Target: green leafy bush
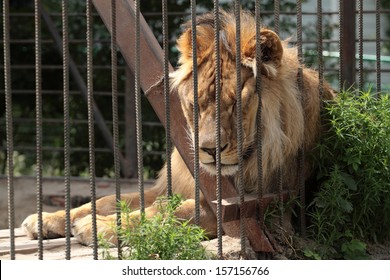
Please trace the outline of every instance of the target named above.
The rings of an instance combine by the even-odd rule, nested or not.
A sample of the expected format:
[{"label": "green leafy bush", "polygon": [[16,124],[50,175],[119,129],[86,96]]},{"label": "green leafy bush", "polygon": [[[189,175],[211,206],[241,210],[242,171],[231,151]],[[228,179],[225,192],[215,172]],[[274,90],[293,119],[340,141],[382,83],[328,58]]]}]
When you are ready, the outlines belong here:
[{"label": "green leafy bush", "polygon": [[321,245],[322,257],[339,257],[352,258],[352,254],[363,259],[364,244],[359,241],[382,241],[390,238],[390,100],[387,94],[375,95],[369,92],[342,92],[335,101],[327,103],[324,107],[324,112],[329,122],[327,131],[316,149],[315,160],[318,165],[318,178],[321,183],[321,187],[310,206],[310,214],[312,222],[310,229],[311,235]]},{"label": "green leafy bush", "polygon": [[[208,259],[212,256],[207,253],[201,242],[206,239],[205,231],[197,225],[192,224],[187,220],[185,221],[181,220],[174,215],[175,210],[179,207],[182,201],[179,195],[175,195],[169,198],[159,197],[156,202],[159,212],[151,218],[147,218],[142,214],[140,219],[132,219],[129,214],[131,212],[126,203],[121,202],[122,217],[124,217],[126,224],[131,224],[133,227],[122,227],[117,230],[118,238],[121,242],[122,250],[122,259],[135,260],[146,260],[151,259],[172,260],[176,259],[185,260],[195,260]],[[103,256],[106,259],[114,259],[110,253],[108,241],[100,237],[100,246],[104,247]]]}]

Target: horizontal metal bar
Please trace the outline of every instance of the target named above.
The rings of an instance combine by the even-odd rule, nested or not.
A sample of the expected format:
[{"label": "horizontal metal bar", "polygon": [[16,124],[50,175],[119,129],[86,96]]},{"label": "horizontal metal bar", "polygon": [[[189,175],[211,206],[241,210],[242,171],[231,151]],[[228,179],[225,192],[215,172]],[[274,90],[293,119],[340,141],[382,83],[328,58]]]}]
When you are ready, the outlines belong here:
[{"label": "horizontal metal bar", "polygon": [[[9,13],[10,17],[33,17],[35,14],[27,12],[25,13],[17,12],[19,13]],[[167,16],[189,16],[192,14],[189,12],[175,12],[169,11]],[[142,12],[144,17],[161,17],[163,13],[159,12]],[[284,11],[280,10],[280,15],[285,15],[296,16],[296,12]],[[324,11],[320,14],[325,15],[338,15],[338,11]],[[86,15],[83,13],[74,12],[67,15],[71,17],[78,17]],[[301,15],[310,15],[317,16],[317,12],[313,11],[303,11]],[[268,15],[266,16],[274,15],[274,11],[263,10],[261,13],[263,15]],[[362,14],[374,14],[377,12],[374,10],[364,10]],[[57,16],[60,17],[62,13],[54,12],[50,12],[49,15],[55,17]],[[390,9],[382,9],[380,14],[390,14]],[[100,14],[96,13],[92,13],[92,16],[96,17]],[[196,14],[202,14],[200,11]],[[2,18],[2,15],[0,15],[0,18]],[[358,13],[358,11],[355,12]]]},{"label": "horizontal metal bar", "polygon": [[[323,51],[322,56],[325,57],[338,58],[340,57],[340,53],[335,51]],[[377,56],[375,55],[367,54],[363,54],[363,61],[377,61]],[[317,51],[309,50],[305,51],[304,50],[304,54],[312,56],[316,56],[318,55]],[[390,56],[380,56],[380,60],[381,62],[390,63]],[[356,54],[356,60],[358,60],[360,59],[359,54]]]},{"label": "horizontal metal bar", "polygon": [[[65,121],[63,119],[49,118],[42,118],[42,122],[44,123],[53,124],[57,124],[62,123]],[[15,118],[13,119],[14,123],[35,123],[35,119],[31,118]],[[162,129],[163,125],[159,122],[152,122],[146,121],[142,123],[143,126],[148,127],[161,127]],[[85,119],[72,119],[70,122],[73,124],[88,124],[88,121]],[[126,125],[126,121],[118,121],[118,124],[122,125]],[[105,121],[105,123],[110,125],[114,122],[110,121]],[[0,122],[5,122],[5,118],[0,118]],[[96,120],[95,123],[97,123]]]},{"label": "horizontal metal bar", "polygon": [[[24,38],[26,39],[12,39],[8,41],[12,44],[34,44],[34,39]],[[73,39],[68,41],[68,43],[73,44],[78,44],[83,43],[81,44],[86,44],[86,40],[84,39]],[[92,41],[94,44],[99,43],[105,43],[110,44],[110,40],[108,39],[96,39]],[[41,43],[46,44],[53,44],[55,43],[54,40],[50,39],[43,39],[42,38]],[[0,42],[3,42],[3,40],[0,40]]]},{"label": "horizontal metal bar", "polygon": [[[63,152],[64,148],[63,147],[59,147],[44,146],[40,149],[43,151],[58,152]],[[14,151],[33,151],[33,153],[36,149],[36,147],[30,146],[14,146]],[[148,150],[144,151],[144,156],[161,156],[165,155],[165,151],[146,151]],[[71,147],[69,152],[89,152],[88,147],[85,148],[81,147]],[[95,151],[101,153],[112,153],[112,150],[108,148],[95,148]],[[0,151],[6,151],[6,147],[2,146],[0,146]]]},{"label": "horizontal metal bar", "polygon": [[[338,44],[339,42],[339,40],[331,39],[324,39],[322,40],[323,44]],[[316,40],[303,40],[302,43],[303,44],[307,45],[308,44],[318,44],[318,41]],[[363,39],[363,42],[368,43],[376,43],[376,40],[374,39]],[[380,39],[379,42],[384,43],[389,43],[390,41],[390,39]],[[294,40],[290,40],[289,43],[295,45],[297,42]],[[358,42],[358,38],[354,41],[357,43]]]},{"label": "horizontal metal bar", "polygon": [[[192,14],[189,12],[168,12],[168,15],[177,16],[189,16]],[[157,12],[143,12],[144,17],[154,16],[161,16],[161,13]],[[296,16],[296,12],[294,11],[284,11],[280,10],[280,15],[285,15]],[[324,11],[320,14],[325,15],[337,15],[340,13],[337,11]],[[302,11],[302,15],[311,15],[316,16],[318,15],[316,11]],[[263,15],[268,15],[266,16],[274,15],[274,11],[272,10],[266,11],[268,10],[262,10],[261,13]],[[365,10],[364,9],[363,14],[374,14],[377,12],[374,10]],[[383,14],[390,14],[390,9],[382,9],[380,13]],[[201,13],[196,13],[199,14],[203,14]],[[358,11],[355,12],[358,13]]]},{"label": "horizontal metal bar", "polygon": [[[338,73],[339,71],[340,70],[336,69],[332,68],[334,69],[324,69],[325,72],[327,72],[327,74],[334,73]],[[367,69],[369,68],[364,68],[363,71],[365,73],[376,73],[377,71],[375,69],[371,68]],[[390,69],[381,69],[380,73],[390,73]],[[356,68],[356,70],[359,70],[359,68]]]},{"label": "horizontal metal bar", "polygon": [[[35,43],[34,39],[11,39],[9,42],[12,44],[33,44]],[[74,39],[69,41],[70,44],[86,44],[86,40],[84,39]],[[95,44],[97,43],[102,44],[110,44],[110,40],[108,39],[97,39],[92,42]],[[322,39],[323,43],[330,43],[334,44],[339,43],[339,40],[333,39]],[[43,44],[52,44],[56,43],[53,40],[49,39],[45,39],[41,40],[42,45]],[[303,40],[302,43],[307,44],[316,44],[319,42],[316,40]],[[371,42],[376,43],[376,39],[367,38],[363,38],[363,42],[369,43]],[[390,42],[390,39],[384,38],[382,38],[378,41],[382,43],[386,43]],[[169,40],[169,42],[173,44],[177,41],[174,39]],[[296,42],[295,40],[291,40],[289,41],[291,44],[295,44]],[[3,43],[2,39],[1,41],[0,39],[0,43]],[[358,42],[358,39],[356,39],[356,42]]]},{"label": "horizontal metal bar", "polygon": [[[44,70],[63,70],[62,65],[45,65],[43,63],[41,68]],[[34,65],[21,65],[15,64],[11,66],[11,69],[34,69]],[[94,69],[105,70],[110,70],[112,66],[108,65],[94,65]],[[85,69],[88,67],[85,65],[77,65],[75,66],[79,69]],[[118,70],[121,70],[125,71],[125,66],[118,66]],[[5,68],[2,66],[0,66],[0,69]]]},{"label": "horizontal metal bar", "polygon": [[[64,123],[64,119],[58,118],[60,119],[52,118],[42,118],[42,122],[48,124],[59,124]],[[34,123],[35,121],[34,119],[30,118],[14,118],[14,123]],[[88,121],[85,119],[73,119],[69,121],[74,124],[88,124]],[[119,121],[119,124],[124,125],[125,125],[125,122],[123,121]],[[112,124],[112,121],[105,121],[106,124]],[[0,118],[0,122],[5,120],[4,118]],[[97,123],[96,120],[95,123]]]},{"label": "horizontal metal bar", "polygon": [[[17,90],[19,89],[13,89],[12,92],[12,94],[35,94],[35,90],[29,89]],[[42,90],[42,94],[45,95],[62,95],[64,91],[60,90]],[[100,91],[94,91],[94,95],[97,96],[107,96],[111,97],[112,92]],[[72,90],[68,92],[72,95],[80,95],[82,91],[78,90]],[[118,93],[119,96],[125,96],[125,93],[121,92],[123,93]],[[4,90],[0,90],[0,93],[4,93]]]},{"label": "horizontal metal bar", "polygon": [[[26,12],[15,12],[8,14],[12,17],[33,17],[34,15],[34,13]],[[85,13],[84,13],[72,12],[74,13],[70,13],[66,14],[69,16],[73,16],[80,17],[80,16],[85,17]],[[51,16],[58,16],[58,17],[62,16],[62,14],[57,12],[48,12],[48,15]],[[91,15],[97,17],[98,15],[98,13],[94,12],[96,13],[92,13]],[[2,17],[1,15],[0,18]]]},{"label": "horizontal metal bar", "polygon": [[[60,152],[64,151],[64,148],[62,147],[56,147],[46,146],[42,146],[41,149],[43,151],[57,152],[56,151]],[[36,149],[36,147],[32,146],[15,146],[14,149],[16,151],[35,151]],[[70,151],[77,152],[88,152],[88,148],[76,147],[72,147],[74,148],[70,148]],[[96,152],[106,152],[104,153],[113,152],[108,148],[95,148]],[[5,150],[6,148],[7,147],[0,146],[0,150]]]}]

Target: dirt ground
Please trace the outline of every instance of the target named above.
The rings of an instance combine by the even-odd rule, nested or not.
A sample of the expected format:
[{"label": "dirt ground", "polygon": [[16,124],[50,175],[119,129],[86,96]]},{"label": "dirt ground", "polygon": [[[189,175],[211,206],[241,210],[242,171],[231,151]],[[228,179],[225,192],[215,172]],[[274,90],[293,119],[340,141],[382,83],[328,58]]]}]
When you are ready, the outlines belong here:
[{"label": "dirt ground", "polygon": [[[269,258],[274,259],[279,259],[283,260],[290,259],[306,259],[303,253],[307,248],[311,248],[315,247],[314,242],[311,240],[306,238],[302,238],[296,235],[292,236],[284,232],[277,230],[276,232],[272,232],[273,242],[275,248],[275,252],[270,255]],[[366,249],[368,259],[373,260],[390,260],[390,241],[380,244],[368,243]]]}]

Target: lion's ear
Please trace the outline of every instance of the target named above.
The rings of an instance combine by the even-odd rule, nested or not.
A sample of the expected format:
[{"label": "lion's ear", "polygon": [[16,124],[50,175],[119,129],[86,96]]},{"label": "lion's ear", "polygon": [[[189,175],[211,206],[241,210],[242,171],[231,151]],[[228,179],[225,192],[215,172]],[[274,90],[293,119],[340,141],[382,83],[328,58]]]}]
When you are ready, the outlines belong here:
[{"label": "lion's ear", "polygon": [[[213,31],[212,27],[208,26],[202,26],[197,26],[196,32],[197,60],[198,65],[203,61],[205,57],[209,54],[213,47]],[[180,63],[183,64],[187,62],[192,62],[192,29],[188,28],[177,40],[177,46],[180,52],[181,52]]]},{"label": "lion's ear", "polygon": [[[262,29],[260,32],[260,44],[262,52],[262,62],[261,73],[267,77],[271,78],[275,78],[277,75],[277,69],[280,67],[283,54],[283,46],[281,41],[278,35],[274,32],[268,29]],[[243,43],[242,48],[242,64],[252,68],[256,74],[256,40],[255,36]]]}]

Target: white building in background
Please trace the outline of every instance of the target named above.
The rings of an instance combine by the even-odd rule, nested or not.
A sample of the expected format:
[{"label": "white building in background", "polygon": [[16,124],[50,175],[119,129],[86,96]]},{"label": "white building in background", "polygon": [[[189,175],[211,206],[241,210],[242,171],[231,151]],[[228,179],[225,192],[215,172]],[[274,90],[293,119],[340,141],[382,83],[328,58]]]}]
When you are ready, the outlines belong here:
[{"label": "white building in background", "polygon": [[[375,41],[376,37],[376,13],[363,13],[363,38],[371,41],[363,43],[363,52],[365,56],[371,59],[375,59],[376,51],[376,45]],[[339,12],[339,0],[324,0],[322,3],[323,12]],[[382,52],[381,54],[382,58],[381,69],[390,69],[390,55],[389,50],[385,50],[382,42]],[[381,16],[381,31],[380,29],[381,39],[389,39],[386,35],[386,30],[390,29],[390,24],[383,13]],[[317,6],[317,0],[308,0],[304,3],[302,8],[304,12],[316,12]],[[382,85],[382,89],[390,90],[390,73],[382,72],[381,77]],[[317,17],[313,15],[303,15],[303,26],[313,25],[316,26],[317,22]],[[376,11],[376,1],[363,1],[363,9],[366,11]],[[326,15],[325,16],[331,23],[338,24],[339,20],[338,13],[330,16]],[[367,82],[375,86],[376,78],[376,73],[372,73],[367,76]],[[365,60],[365,68],[375,69],[375,60],[370,62]],[[339,47],[337,43],[331,45],[331,49],[326,51],[333,51],[338,52]],[[339,34],[338,29],[335,29],[333,33],[333,40],[339,40]],[[356,14],[356,36],[358,36],[358,17]],[[358,54],[358,43],[356,43],[356,51]],[[345,21],[354,19],[342,19]]]}]

